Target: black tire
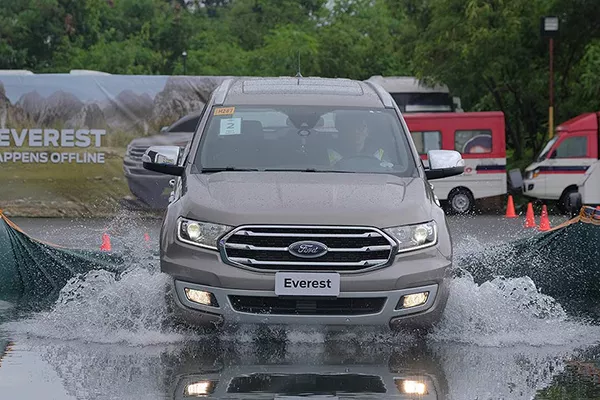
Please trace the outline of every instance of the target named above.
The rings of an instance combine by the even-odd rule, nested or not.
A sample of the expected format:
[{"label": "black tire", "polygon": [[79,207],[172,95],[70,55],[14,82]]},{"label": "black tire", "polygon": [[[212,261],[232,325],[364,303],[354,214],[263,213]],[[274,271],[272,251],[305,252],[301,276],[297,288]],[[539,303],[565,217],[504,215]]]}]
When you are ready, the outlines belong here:
[{"label": "black tire", "polygon": [[453,189],[450,193],[448,197],[448,204],[451,214],[467,214],[473,211],[475,203],[474,197],[468,189],[460,188],[458,189]]},{"label": "black tire", "polygon": [[570,212],[571,208],[571,195],[578,192],[578,189],[575,187],[567,187],[569,188],[565,189],[560,198],[557,206],[559,210],[562,214],[567,214]]}]

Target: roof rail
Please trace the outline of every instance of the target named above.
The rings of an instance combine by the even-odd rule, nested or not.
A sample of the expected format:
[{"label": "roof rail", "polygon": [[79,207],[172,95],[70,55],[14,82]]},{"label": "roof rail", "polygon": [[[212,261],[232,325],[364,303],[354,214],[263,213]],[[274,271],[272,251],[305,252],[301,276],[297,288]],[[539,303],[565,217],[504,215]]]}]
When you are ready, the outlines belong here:
[{"label": "roof rail", "polygon": [[69,74],[72,75],[110,75],[112,74],[101,71],[90,70],[76,69],[72,69],[74,70],[70,70]]},{"label": "roof rail", "polygon": [[6,70],[0,70],[0,75],[34,75],[34,73],[28,70],[12,70],[8,69]]},{"label": "roof rail", "polygon": [[214,104],[217,105],[222,105],[229,90],[229,89],[233,83],[234,79],[232,78],[228,78],[224,80],[223,80],[221,84],[215,89],[214,94]]},{"label": "roof rail", "polygon": [[372,87],[374,91],[375,91],[386,108],[394,108],[394,102],[392,97],[391,96],[383,87],[376,83],[372,81],[366,80],[365,83]]}]

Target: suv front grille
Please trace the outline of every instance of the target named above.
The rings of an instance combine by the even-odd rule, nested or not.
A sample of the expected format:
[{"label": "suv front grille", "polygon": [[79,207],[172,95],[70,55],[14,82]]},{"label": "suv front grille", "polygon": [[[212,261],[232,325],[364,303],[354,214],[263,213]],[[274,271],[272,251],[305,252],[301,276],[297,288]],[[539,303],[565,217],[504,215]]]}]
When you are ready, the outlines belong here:
[{"label": "suv front grille", "polygon": [[[271,227],[259,226],[245,226],[235,230],[224,238],[221,245],[223,251],[224,261],[243,266],[267,270],[310,270],[355,271],[384,265],[390,260],[395,244],[393,240],[377,229],[366,227],[339,227],[275,226]],[[293,244],[304,241],[310,241],[317,242],[325,246],[327,250],[323,255],[312,258],[303,258],[289,251]]]},{"label": "suv front grille", "polygon": [[129,155],[132,159],[141,161],[141,159],[143,155],[147,149],[147,147],[139,147],[135,146],[137,147],[132,147],[129,152]]},{"label": "suv front grille", "polygon": [[295,315],[359,315],[376,314],[382,310],[386,300],[385,298],[344,298],[328,299],[302,298],[298,299],[274,297],[244,296],[230,295],[229,298],[234,311],[256,314]]}]

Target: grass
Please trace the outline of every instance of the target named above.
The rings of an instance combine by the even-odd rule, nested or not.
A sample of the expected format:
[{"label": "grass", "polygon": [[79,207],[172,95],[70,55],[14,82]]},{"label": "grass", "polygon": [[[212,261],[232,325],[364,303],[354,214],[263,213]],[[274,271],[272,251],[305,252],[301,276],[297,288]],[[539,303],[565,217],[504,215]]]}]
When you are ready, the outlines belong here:
[{"label": "grass", "polygon": [[[33,163],[7,163],[1,164],[2,172],[0,176],[0,207],[12,210],[13,214],[19,214],[19,208],[29,208],[34,204],[47,208],[74,207],[87,210],[93,215],[95,210],[100,211],[117,206],[122,198],[131,194],[127,185],[123,172],[123,164],[122,151],[105,153],[105,164]],[[22,148],[18,151],[26,151]]]}]

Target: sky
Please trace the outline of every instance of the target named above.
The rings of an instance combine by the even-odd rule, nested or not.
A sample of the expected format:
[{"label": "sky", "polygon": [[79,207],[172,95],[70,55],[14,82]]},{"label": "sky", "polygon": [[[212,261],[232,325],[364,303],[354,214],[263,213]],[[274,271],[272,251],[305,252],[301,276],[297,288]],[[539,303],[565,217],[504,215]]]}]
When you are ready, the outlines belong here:
[{"label": "sky", "polygon": [[88,75],[78,76],[66,74],[46,74],[17,76],[0,74],[0,82],[4,86],[7,96],[12,104],[16,103],[23,94],[36,91],[43,97],[48,97],[58,90],[62,90],[73,94],[83,102],[97,101],[102,102],[116,96],[124,90],[130,90],[138,94],[148,93],[153,99],[158,92],[162,91],[169,76],[147,76],[139,75],[135,76],[121,75],[93,76]]}]

